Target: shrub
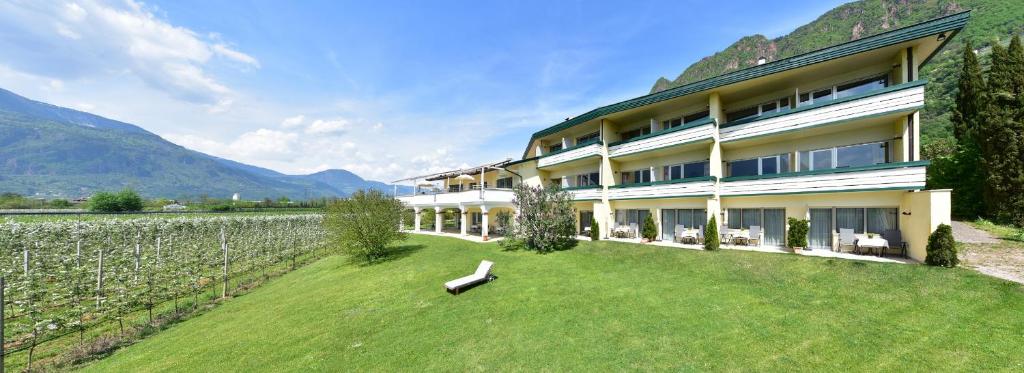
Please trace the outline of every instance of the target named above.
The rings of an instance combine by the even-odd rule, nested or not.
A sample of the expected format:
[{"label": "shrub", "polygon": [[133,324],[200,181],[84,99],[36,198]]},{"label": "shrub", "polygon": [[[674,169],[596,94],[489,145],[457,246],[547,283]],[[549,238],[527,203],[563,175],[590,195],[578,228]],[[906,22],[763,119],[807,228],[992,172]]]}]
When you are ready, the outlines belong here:
[{"label": "shrub", "polygon": [[654,241],[657,237],[657,227],[651,214],[647,214],[643,225],[641,234],[643,238],[647,239],[649,241]]},{"label": "shrub", "polygon": [[137,193],[130,189],[125,189],[118,193],[102,192],[97,193],[92,196],[89,201],[89,208],[91,211],[104,212],[124,212],[141,211],[143,208],[143,200]]},{"label": "shrub", "polygon": [[940,224],[934,232],[928,237],[927,252],[925,263],[932,266],[955,267],[959,262],[957,255],[956,244],[953,237],[951,226],[944,224]]},{"label": "shrub", "polygon": [[228,204],[224,203],[226,204],[218,204],[210,206],[209,209],[210,211],[219,212],[228,212],[233,210],[234,209],[232,205]]},{"label": "shrub", "polygon": [[134,191],[130,189],[125,189],[115,195],[121,207],[121,211],[130,212],[139,211],[143,210],[144,202],[142,198]]},{"label": "shrub", "polygon": [[788,247],[793,248],[799,247],[800,248],[806,248],[808,244],[807,240],[807,236],[809,229],[809,221],[805,219],[800,219],[789,217],[788,222],[789,228],[787,234],[787,243]]},{"label": "shrub", "polygon": [[359,190],[348,198],[339,200],[328,205],[324,223],[332,248],[350,256],[354,259],[371,263],[387,257],[387,248],[392,242],[404,240],[407,235],[398,229],[404,207],[398,200],[377,190]]},{"label": "shrub", "polygon": [[590,232],[590,237],[592,241],[596,241],[600,240],[600,230],[599,225],[595,218],[592,217],[591,221]]},{"label": "shrub", "polygon": [[73,206],[68,200],[64,199],[57,199],[50,201],[50,203],[51,207],[56,208],[69,208]]},{"label": "shrub", "polygon": [[709,221],[705,228],[704,235],[704,249],[713,251],[714,250],[718,250],[720,247],[719,234],[718,234],[716,218],[715,216],[712,216]]},{"label": "shrub", "polygon": [[576,221],[572,205],[572,195],[556,187],[550,188],[532,187],[522,184],[513,188],[514,198],[513,202],[519,211],[519,215],[515,219],[507,236],[502,242],[502,246],[508,250],[527,249],[543,253],[571,248],[576,244]]}]

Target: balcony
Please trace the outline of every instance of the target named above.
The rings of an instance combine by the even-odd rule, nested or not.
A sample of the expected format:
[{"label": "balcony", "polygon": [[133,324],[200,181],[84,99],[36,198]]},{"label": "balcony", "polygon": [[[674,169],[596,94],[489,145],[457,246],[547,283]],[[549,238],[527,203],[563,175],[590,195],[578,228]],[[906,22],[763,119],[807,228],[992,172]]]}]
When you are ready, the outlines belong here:
[{"label": "balcony", "polygon": [[589,142],[545,154],[538,159],[537,168],[550,168],[555,165],[566,166],[570,166],[579,162],[578,161],[595,157],[600,157],[603,143],[599,140]]},{"label": "balcony", "polygon": [[513,192],[509,189],[493,189],[489,188],[484,190],[476,189],[458,192],[444,192],[421,194],[410,196],[397,197],[404,204],[411,207],[432,207],[436,206],[449,207],[457,207],[463,205],[511,205],[513,198]]},{"label": "balcony", "polygon": [[716,178],[712,176],[700,177],[642,183],[617,185],[609,187],[609,200],[615,200],[670,198],[699,197],[705,197],[714,195]]},{"label": "balcony", "polygon": [[601,185],[590,185],[586,186],[566,187],[562,189],[573,195],[574,200],[579,201],[586,201],[601,200],[603,189]]},{"label": "balcony", "polygon": [[713,142],[715,128],[713,119],[707,118],[692,123],[688,123],[682,126],[663,130],[623,141],[610,143],[608,151],[610,158],[617,158],[621,160],[627,160],[638,154],[661,150],[666,151],[678,151],[680,147]]},{"label": "balcony", "polygon": [[924,79],[857,95],[813,105],[800,107],[790,111],[759,116],[723,124],[720,129],[720,142],[726,143],[824,126],[845,123],[853,120],[908,113],[922,108],[924,104]]},{"label": "balcony", "polygon": [[924,189],[927,161],[916,161],[914,162],[891,163],[857,167],[795,172],[766,175],[730,177],[722,178],[720,196],[742,196],[773,195],[890,190],[909,190]]}]

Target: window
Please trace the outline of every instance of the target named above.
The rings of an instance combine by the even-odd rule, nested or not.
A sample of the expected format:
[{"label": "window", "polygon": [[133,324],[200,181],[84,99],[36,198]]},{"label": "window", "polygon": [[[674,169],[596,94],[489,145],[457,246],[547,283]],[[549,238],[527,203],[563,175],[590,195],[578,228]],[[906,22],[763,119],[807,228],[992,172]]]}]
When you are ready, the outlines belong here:
[{"label": "window", "polygon": [[576,176],[576,186],[589,186],[600,185],[599,176],[599,172],[593,172],[577,175]]},{"label": "window", "polygon": [[636,137],[646,135],[651,133],[650,127],[646,126],[632,130],[621,133],[622,141],[626,141]]},{"label": "window", "polygon": [[651,176],[650,169],[644,169],[640,170],[622,172],[621,176],[622,184],[629,184],[646,183],[651,181]]},{"label": "window", "polygon": [[726,121],[731,122],[748,118],[754,117],[759,115],[759,108],[756,106],[752,107],[746,108],[731,112],[726,114]]},{"label": "window", "polygon": [[511,177],[507,177],[505,178],[500,178],[496,180],[497,189],[498,188],[511,189],[513,186],[513,178]]},{"label": "window", "polygon": [[890,161],[889,146],[888,142],[870,143],[806,151],[800,151],[800,171],[806,171],[839,168],[867,166],[871,165],[889,163]]},{"label": "window", "polygon": [[576,144],[578,145],[587,143],[595,141],[599,139],[600,137],[600,132],[595,132],[579,137],[576,138]]},{"label": "window", "polygon": [[757,208],[749,209],[751,208],[743,209],[732,208],[727,210],[728,212],[727,223],[727,227],[731,229],[748,229],[752,226],[762,226],[761,221],[761,209]]},{"label": "window", "polygon": [[840,229],[852,229],[854,233],[861,234],[871,233],[878,234],[882,234],[887,230],[898,229],[898,208],[835,208],[835,232],[838,233]]},{"label": "window", "polygon": [[663,130],[672,128],[680,126],[684,123],[682,117],[678,117],[680,118],[675,118],[662,121],[662,127],[661,127]]},{"label": "window", "polygon": [[887,83],[887,76],[880,76],[878,77],[870,78],[857,81],[840,85],[836,87],[836,97],[837,99],[856,95],[880,89],[885,88]]},{"label": "window", "polygon": [[743,160],[728,162],[730,176],[744,176],[765,175],[781,173],[789,171],[789,158],[787,154],[782,154]]},{"label": "window", "polygon": [[709,161],[705,160],[706,161],[700,161],[674,165],[668,165],[663,167],[663,180],[676,180],[686,178],[709,176]]},{"label": "window", "polygon": [[635,224],[639,230],[650,211],[645,209],[638,210],[636,209],[617,209],[615,212],[615,221],[616,227],[629,227],[631,224]]},{"label": "window", "polygon": [[688,123],[703,119],[709,117],[710,113],[706,108],[705,110],[683,116],[683,123]]},{"label": "window", "polygon": [[732,112],[726,114],[728,122],[779,112],[785,111],[789,111],[789,97],[782,97],[784,98],[777,99],[748,108]]},{"label": "window", "polygon": [[562,144],[557,144],[549,146],[549,153],[558,151],[562,149]]}]

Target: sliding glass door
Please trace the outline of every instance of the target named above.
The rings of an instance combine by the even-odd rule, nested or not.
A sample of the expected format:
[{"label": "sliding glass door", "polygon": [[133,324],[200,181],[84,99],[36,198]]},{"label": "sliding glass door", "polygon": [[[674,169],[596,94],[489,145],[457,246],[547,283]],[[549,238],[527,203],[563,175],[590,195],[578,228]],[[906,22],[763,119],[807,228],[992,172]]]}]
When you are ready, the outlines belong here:
[{"label": "sliding glass door", "polygon": [[764,209],[763,212],[764,245],[773,246],[785,246],[785,209]]},{"label": "sliding glass door", "polygon": [[818,249],[832,249],[832,208],[817,209],[811,208],[810,213],[809,242],[808,242],[809,248]]},{"label": "sliding glass door", "polygon": [[579,224],[581,235],[588,227],[590,229],[593,218],[593,211],[581,211],[579,215],[580,215],[580,219]]},{"label": "sliding glass door", "polygon": [[672,241],[674,238],[676,222],[676,210],[670,209],[662,209],[661,212],[662,236],[662,240],[668,241]]}]

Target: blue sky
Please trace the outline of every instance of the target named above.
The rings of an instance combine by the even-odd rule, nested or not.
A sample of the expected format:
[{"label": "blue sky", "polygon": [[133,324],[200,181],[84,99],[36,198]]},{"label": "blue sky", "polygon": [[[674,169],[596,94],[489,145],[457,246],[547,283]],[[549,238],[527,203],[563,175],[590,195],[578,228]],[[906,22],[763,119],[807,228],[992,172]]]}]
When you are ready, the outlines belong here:
[{"label": "blue sky", "polygon": [[531,133],[601,105],[645,94],[659,76],[674,78],[689,64],[751,33],[779,37],[810,21],[843,1],[789,1],[770,4],[758,1],[634,1],[612,2],[497,1],[370,2],[168,1],[0,1],[0,86],[34,99],[84,110],[139,125],[185,147],[289,173],[305,173],[330,168],[346,168],[370,179],[387,180],[520,156]]}]

